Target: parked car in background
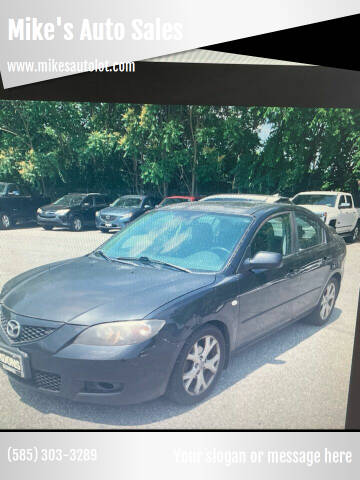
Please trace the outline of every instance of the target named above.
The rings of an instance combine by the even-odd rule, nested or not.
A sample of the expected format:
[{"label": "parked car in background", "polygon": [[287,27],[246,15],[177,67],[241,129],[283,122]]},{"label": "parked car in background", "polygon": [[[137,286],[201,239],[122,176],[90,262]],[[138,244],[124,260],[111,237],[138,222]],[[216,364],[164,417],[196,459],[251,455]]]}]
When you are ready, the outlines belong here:
[{"label": "parked car in background", "polygon": [[351,193],[330,191],[310,191],[298,193],[292,200],[294,204],[303,206],[316,214],[328,225],[334,228],[337,233],[345,237],[347,241],[352,242],[356,241],[359,236],[359,219],[360,209],[355,208],[353,198]]},{"label": "parked car in background", "polygon": [[102,209],[109,204],[107,196],[100,193],[70,193],[60,198],[51,204],[39,208],[37,212],[37,223],[46,230],[50,230],[56,227],[61,227],[70,229],[77,232],[81,231],[85,227],[95,227],[95,215],[98,210]]},{"label": "parked car in background", "polygon": [[49,199],[40,195],[30,195],[17,185],[13,183],[0,182],[0,229],[9,229],[16,224],[24,223],[36,220],[36,210],[42,205],[48,203]]},{"label": "parked car in background", "polygon": [[[340,288],[346,251],[345,242],[311,212],[295,205],[229,202],[191,202],[160,208],[140,217],[93,252],[85,256],[41,266],[17,276],[5,284],[0,294],[0,361],[7,373],[25,387],[77,401],[118,405],[146,401],[166,394],[175,402],[191,404],[204,400],[213,390],[233,351],[251,344],[293,322],[303,319],[315,325],[324,325],[330,318]],[[316,356],[308,359],[316,367]]]},{"label": "parked car in background", "polygon": [[127,226],[132,221],[144,213],[154,208],[160,203],[161,199],[155,195],[126,195],[118,198],[108,207],[97,212],[96,217],[96,227],[105,233],[115,229],[120,230]]},{"label": "parked car in background", "polygon": [[191,202],[200,200],[203,197],[197,196],[168,196],[163,199],[158,206],[158,207],[162,207],[174,204],[185,202]]},{"label": "parked car in background", "polygon": [[253,201],[253,202],[276,203],[291,203],[289,197],[282,196],[278,194],[271,195],[251,194],[243,194],[240,193],[236,194],[217,194],[205,197],[199,200],[203,202],[212,201],[244,201],[249,202]]}]

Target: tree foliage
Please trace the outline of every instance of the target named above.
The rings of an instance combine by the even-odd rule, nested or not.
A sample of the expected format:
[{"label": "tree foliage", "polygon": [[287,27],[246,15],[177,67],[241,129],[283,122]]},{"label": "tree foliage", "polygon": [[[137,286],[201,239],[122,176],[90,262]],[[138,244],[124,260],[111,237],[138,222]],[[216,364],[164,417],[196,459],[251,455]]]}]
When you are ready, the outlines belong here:
[{"label": "tree foliage", "polygon": [[220,106],[154,105],[58,102],[0,101],[0,180],[15,181],[52,196],[71,191],[101,191],[122,194],[126,193],[157,192],[163,195],[174,194],[207,194],[218,192],[282,193],[290,196],[302,190],[317,189],[343,189],[357,194],[360,175],[360,111],[348,109],[299,108]]}]

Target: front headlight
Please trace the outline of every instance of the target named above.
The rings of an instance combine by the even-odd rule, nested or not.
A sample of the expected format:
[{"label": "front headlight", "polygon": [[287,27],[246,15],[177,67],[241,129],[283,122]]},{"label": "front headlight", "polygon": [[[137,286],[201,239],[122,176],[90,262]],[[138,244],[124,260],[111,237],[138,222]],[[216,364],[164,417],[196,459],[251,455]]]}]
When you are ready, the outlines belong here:
[{"label": "front headlight", "polygon": [[123,215],[119,218],[126,219],[132,217],[133,213],[128,213]]},{"label": "front headlight", "polygon": [[37,214],[43,213],[41,212],[43,211],[42,208],[38,208],[37,210]]},{"label": "front headlight", "polygon": [[120,346],[138,344],[155,336],[161,329],[164,325],[166,321],[153,319],[155,320],[147,320],[115,322],[100,324],[90,327],[83,332],[75,339],[74,344],[80,344],[102,346]]},{"label": "front headlight", "polygon": [[57,213],[58,215],[62,216],[67,214],[68,212],[69,214],[70,209],[60,209],[62,210],[58,210]]},{"label": "front headlight", "polygon": [[100,211],[96,211],[95,214],[96,218],[97,217],[100,215]]}]

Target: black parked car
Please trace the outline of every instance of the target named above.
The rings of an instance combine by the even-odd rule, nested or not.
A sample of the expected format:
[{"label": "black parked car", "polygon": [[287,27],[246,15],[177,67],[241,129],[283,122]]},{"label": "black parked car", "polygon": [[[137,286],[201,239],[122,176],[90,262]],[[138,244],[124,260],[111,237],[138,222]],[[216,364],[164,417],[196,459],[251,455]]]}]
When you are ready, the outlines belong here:
[{"label": "black parked car", "polygon": [[56,227],[65,227],[77,232],[82,230],[86,226],[95,227],[95,215],[97,211],[108,205],[109,201],[105,195],[97,193],[71,193],[60,198],[51,204],[38,209],[37,214],[37,223],[46,230],[50,230]]},{"label": "black parked car", "polygon": [[0,362],[13,378],[32,388],[78,401],[123,404],[148,400],[166,393],[175,401],[190,404],[204,399],[213,389],[233,350],[247,345],[291,323],[304,318],[316,325],[322,325],[330,318],[340,287],[346,250],[344,241],[330,230],[318,217],[303,208],[294,205],[214,202],[192,202],[161,208],[142,216],[89,255],[36,268],[14,278],[5,285],[1,294]]},{"label": "black parked car", "polygon": [[152,209],[160,203],[161,199],[152,195],[126,195],[118,198],[108,207],[96,213],[96,226],[104,233],[114,229],[121,230],[129,223],[137,218],[144,213]]},{"label": "black parked car", "polygon": [[0,182],[0,229],[9,229],[14,225],[18,223],[24,223],[36,220],[36,209],[50,200],[39,195],[31,195],[26,192],[17,185],[13,183]]}]

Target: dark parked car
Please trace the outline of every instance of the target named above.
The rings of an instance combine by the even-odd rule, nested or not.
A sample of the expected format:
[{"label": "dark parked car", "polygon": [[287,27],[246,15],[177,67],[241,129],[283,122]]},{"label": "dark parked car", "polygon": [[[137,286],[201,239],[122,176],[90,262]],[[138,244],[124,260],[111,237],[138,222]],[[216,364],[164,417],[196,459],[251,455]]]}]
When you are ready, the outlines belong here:
[{"label": "dark parked car", "polygon": [[46,230],[50,230],[56,227],[65,227],[77,232],[83,230],[84,227],[95,227],[95,213],[109,204],[108,200],[105,195],[98,193],[71,193],[60,198],[51,204],[38,209],[37,214],[37,223]]},{"label": "dark parked car", "polygon": [[152,195],[126,195],[118,198],[108,207],[98,212],[96,216],[96,227],[105,233],[113,229],[121,230],[132,221],[144,213],[154,208],[162,200]]},{"label": "dark parked car", "polygon": [[36,221],[36,209],[50,200],[39,195],[31,195],[27,193],[17,185],[13,183],[0,182],[0,229],[9,229],[14,225],[18,223],[25,223],[31,221]]},{"label": "dark parked car", "polygon": [[79,401],[115,404],[135,403],[151,399],[166,393],[177,402],[189,404],[202,400],[212,391],[233,350],[247,345],[291,323],[304,318],[316,325],[322,325],[330,318],[340,287],[346,250],[344,240],[336,235],[316,216],[303,208],[292,205],[224,202],[192,202],[155,210],[141,217],[87,256],[38,267],[16,277],[4,285],[1,296],[0,362],[13,378],[28,386],[51,394]]}]

